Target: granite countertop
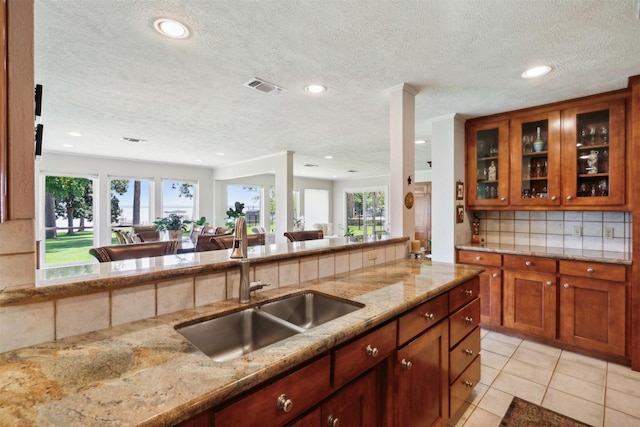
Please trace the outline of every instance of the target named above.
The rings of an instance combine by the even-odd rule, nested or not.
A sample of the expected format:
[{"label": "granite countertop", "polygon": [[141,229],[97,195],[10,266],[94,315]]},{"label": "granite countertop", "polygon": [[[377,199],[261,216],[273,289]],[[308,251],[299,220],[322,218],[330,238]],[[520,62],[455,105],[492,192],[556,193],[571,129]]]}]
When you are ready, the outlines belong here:
[{"label": "granite countertop", "polygon": [[632,265],[632,254],[628,252],[612,252],[597,250],[558,248],[538,246],[522,245],[485,243],[481,244],[470,244],[464,244],[456,245],[456,249],[490,252],[506,254],[538,256],[559,259],[598,262],[627,265]]},{"label": "granite countertop", "polygon": [[0,354],[0,424],[79,426],[121,425],[168,426],[193,416],[300,364],[326,352],[334,346],[346,341],[428,299],[442,293],[480,273],[482,269],[478,267],[431,262],[427,260],[403,259],[330,277],[262,292],[254,297],[252,305],[277,297],[306,290],[312,290],[359,302],[365,305],[362,309],[233,360],[225,362],[215,362],[198,350],[175,331],[174,326],[192,320],[239,308],[237,299],[229,300],[38,345]]}]

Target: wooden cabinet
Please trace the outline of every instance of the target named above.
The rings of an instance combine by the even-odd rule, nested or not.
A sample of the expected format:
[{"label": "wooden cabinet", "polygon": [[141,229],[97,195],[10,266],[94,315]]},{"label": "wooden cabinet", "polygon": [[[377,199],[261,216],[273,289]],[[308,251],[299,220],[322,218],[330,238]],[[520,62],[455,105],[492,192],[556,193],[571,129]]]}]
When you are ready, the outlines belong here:
[{"label": "wooden cabinet", "polygon": [[[510,195],[511,205],[518,206],[559,206],[561,201],[560,175],[561,167],[561,150],[560,115],[559,110],[528,115],[524,118],[515,118],[511,120],[510,128],[511,180],[510,184],[511,196]],[[535,142],[540,134],[540,142]]]},{"label": "wooden cabinet", "polygon": [[342,389],[321,406],[321,422],[316,427],[352,426],[355,427],[374,427],[379,425],[378,420],[376,396],[376,379],[375,372],[372,371]]},{"label": "wooden cabinet", "polygon": [[620,266],[570,261],[560,261],[560,308],[559,337],[561,341],[588,349],[595,350],[616,355],[625,356],[626,322],[626,305],[627,295],[625,267]]},{"label": "wooden cabinet", "polygon": [[502,255],[497,253],[492,253],[479,251],[459,250],[457,253],[457,261],[461,263],[481,266],[485,268],[485,271],[479,275],[480,316],[480,319],[483,324],[494,325],[500,325],[502,321]]},{"label": "wooden cabinet", "polygon": [[466,202],[469,207],[484,207],[509,206],[509,137],[509,124],[508,119],[494,122],[486,122],[478,121],[467,127],[466,157],[467,179],[468,184]]},{"label": "wooden cabinet", "polygon": [[448,321],[442,321],[401,348],[396,352],[395,363],[395,414],[396,426],[410,427],[415,426],[440,426],[444,425],[449,415],[448,392]]},{"label": "wooden cabinet", "polygon": [[563,205],[568,206],[577,206],[582,207],[620,205],[625,204],[625,168],[626,145],[625,134],[625,99],[619,99],[565,110],[562,112],[563,122],[563,146],[562,159]]}]

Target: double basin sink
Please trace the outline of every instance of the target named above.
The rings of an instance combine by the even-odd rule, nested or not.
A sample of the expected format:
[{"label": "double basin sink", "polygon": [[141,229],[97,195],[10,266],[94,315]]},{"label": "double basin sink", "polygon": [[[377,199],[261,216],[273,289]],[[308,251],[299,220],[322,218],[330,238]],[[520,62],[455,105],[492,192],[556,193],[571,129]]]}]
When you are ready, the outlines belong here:
[{"label": "double basin sink", "polygon": [[228,361],[279,341],[362,308],[364,305],[351,301],[343,300],[315,292],[306,292],[262,304],[262,305],[204,320],[198,320],[176,326],[176,330],[200,350],[216,361]]}]

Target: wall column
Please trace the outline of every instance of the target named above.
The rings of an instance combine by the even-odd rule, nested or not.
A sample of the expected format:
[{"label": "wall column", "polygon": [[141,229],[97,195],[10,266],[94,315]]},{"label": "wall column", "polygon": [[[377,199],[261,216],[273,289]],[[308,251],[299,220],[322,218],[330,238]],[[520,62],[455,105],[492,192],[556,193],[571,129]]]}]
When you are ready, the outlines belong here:
[{"label": "wall column", "polygon": [[405,198],[408,193],[413,193],[415,178],[415,97],[418,92],[408,84],[403,83],[388,90],[390,97],[390,173],[388,205],[391,222],[390,234],[394,236],[408,236],[412,241],[415,236],[415,212],[413,207],[409,208],[405,207]]},{"label": "wall column", "polygon": [[455,114],[432,119],[432,208],[432,251],[432,261],[455,262],[455,245],[461,243],[467,243],[471,241],[471,230],[468,216],[465,211],[464,223],[456,223],[456,210],[458,205],[464,206],[464,200],[455,200],[455,189],[457,180],[464,182],[465,177],[464,120],[459,116]]},{"label": "wall column", "polygon": [[289,241],[284,236],[284,232],[293,230],[293,158],[294,152],[288,151],[279,155],[274,158],[275,170],[276,217],[276,226],[275,230],[276,238],[276,243],[284,243]]}]

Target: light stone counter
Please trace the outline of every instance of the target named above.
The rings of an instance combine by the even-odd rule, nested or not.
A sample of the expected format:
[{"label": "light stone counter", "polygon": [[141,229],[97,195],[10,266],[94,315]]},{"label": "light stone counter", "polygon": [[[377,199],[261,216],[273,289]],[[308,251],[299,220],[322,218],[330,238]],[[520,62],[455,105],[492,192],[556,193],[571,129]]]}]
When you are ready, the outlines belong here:
[{"label": "light stone counter", "polygon": [[173,329],[183,322],[239,308],[236,299],[225,301],[122,325],[111,328],[0,354],[0,425],[110,426],[115,425],[168,426],[191,417],[300,364],[327,352],[331,347],[346,341],[451,288],[479,274],[483,269],[470,266],[436,263],[424,260],[402,259],[325,278],[263,292],[254,297],[253,304],[303,290],[313,290],[366,304],[362,309],[228,362],[215,362],[195,348]]},{"label": "light stone counter", "polygon": [[524,245],[498,244],[486,243],[484,244],[469,244],[457,245],[456,249],[490,252],[506,254],[535,256],[559,259],[598,262],[615,264],[632,265],[632,254],[628,252],[612,252],[597,250],[559,248]]}]

